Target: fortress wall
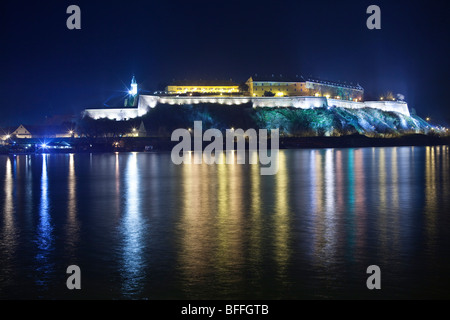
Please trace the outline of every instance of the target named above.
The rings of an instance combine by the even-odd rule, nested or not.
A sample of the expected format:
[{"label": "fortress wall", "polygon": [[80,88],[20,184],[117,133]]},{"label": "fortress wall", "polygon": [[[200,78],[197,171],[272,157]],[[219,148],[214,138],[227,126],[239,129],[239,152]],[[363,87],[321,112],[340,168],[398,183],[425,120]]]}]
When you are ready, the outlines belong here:
[{"label": "fortress wall", "polygon": [[358,102],[336,99],[328,99],[325,97],[309,97],[303,96],[281,97],[201,97],[184,96],[182,97],[170,96],[157,96],[141,95],[139,98],[139,103],[137,108],[113,109],[86,109],[85,114],[95,119],[104,118],[120,120],[129,119],[145,115],[150,108],[154,108],[159,103],[173,105],[177,105],[207,103],[216,103],[226,105],[237,105],[252,102],[253,107],[292,107],[305,109],[331,106],[356,109],[365,107],[376,108],[385,111],[392,111],[401,113],[410,117],[410,115],[407,103],[394,101],[372,101]]},{"label": "fortress wall", "polygon": [[326,97],[309,97],[297,96],[295,97],[256,97],[251,99],[253,103],[253,107],[291,107],[307,109],[310,108],[328,106]]},{"label": "fortress wall", "polygon": [[116,109],[110,108],[112,109],[86,109],[84,113],[86,115],[94,119],[109,118],[107,119],[113,120],[122,121],[120,120],[130,119],[138,117],[138,108],[120,109]]},{"label": "fortress wall", "polygon": [[142,95],[139,96],[138,109],[138,115],[141,116],[145,115],[148,111],[149,108],[154,108],[157,104],[159,100],[160,97],[156,96]]},{"label": "fortress wall", "polygon": [[159,103],[169,104],[171,105],[180,104],[178,105],[187,104],[212,103],[216,103],[228,105],[237,105],[250,102],[252,98],[248,97],[205,97],[187,96],[179,97],[161,96],[157,97]]},{"label": "fortress wall", "polygon": [[217,97],[193,97],[187,96],[180,97],[172,96],[140,96],[139,107],[143,110],[147,108],[153,108],[158,103],[174,105],[209,103],[215,103],[227,105],[238,105],[250,102],[252,102],[254,107],[285,107],[308,108],[327,106],[327,99],[324,97],[305,97],[301,96],[293,97]]},{"label": "fortress wall", "polygon": [[328,99],[328,105],[331,106],[347,108],[355,109],[356,108],[363,108],[365,107],[365,103],[363,102],[358,102],[346,100],[334,99]]},{"label": "fortress wall", "polygon": [[408,105],[406,102],[388,101],[367,101],[363,104],[367,107],[380,109],[384,111],[389,111],[398,112],[408,116],[410,116]]}]

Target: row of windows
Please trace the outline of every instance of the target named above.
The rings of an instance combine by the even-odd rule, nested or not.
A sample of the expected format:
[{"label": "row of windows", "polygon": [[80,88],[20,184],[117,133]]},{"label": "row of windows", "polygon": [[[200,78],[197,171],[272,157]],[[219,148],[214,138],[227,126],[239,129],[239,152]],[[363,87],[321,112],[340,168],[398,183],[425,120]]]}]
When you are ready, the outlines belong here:
[{"label": "row of windows", "polygon": [[[261,91],[265,91],[267,89],[265,88],[261,88]],[[258,88],[255,88],[254,91],[258,91]],[[271,91],[272,91],[272,88],[266,88]],[[304,91],[302,90],[304,89],[300,89],[300,92]],[[287,88],[286,91],[289,91],[289,88]],[[278,91],[283,91],[280,89],[278,89]],[[294,91],[297,91],[297,89],[294,89]]]},{"label": "row of windows", "polygon": [[[314,88],[318,89],[321,88],[332,89],[337,87],[341,88],[345,90],[349,90],[363,92],[363,90],[358,89],[354,88],[342,87],[334,85],[323,84],[319,83],[308,83],[307,89],[308,88]],[[303,83],[259,83],[253,82],[254,87],[255,86],[289,86],[298,86],[296,85],[304,86],[307,84]]]},{"label": "row of windows", "polygon": [[235,88],[223,87],[208,88],[204,88],[200,87],[201,88],[178,88],[175,90],[180,91],[186,90],[188,91],[192,90],[199,91],[203,90],[207,91],[218,90],[230,90],[237,91],[239,90]]},{"label": "row of windows", "polygon": [[[297,84],[299,84],[301,86],[305,85],[303,83],[296,83],[292,84],[286,83],[278,83],[278,86],[293,86],[291,85],[297,86]],[[265,84],[267,83],[263,83],[259,84],[259,86],[272,86],[273,84],[274,83]],[[254,86],[258,86],[258,84],[259,83],[253,83]],[[276,85],[275,83],[274,85]]]}]

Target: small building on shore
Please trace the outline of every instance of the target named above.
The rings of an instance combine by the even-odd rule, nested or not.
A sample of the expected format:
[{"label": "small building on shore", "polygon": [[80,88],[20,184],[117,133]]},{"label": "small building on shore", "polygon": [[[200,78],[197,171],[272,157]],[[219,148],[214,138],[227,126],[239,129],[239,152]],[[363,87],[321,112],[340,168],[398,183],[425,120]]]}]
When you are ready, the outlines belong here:
[{"label": "small building on shore", "polygon": [[24,125],[22,124],[18,127],[0,128],[0,140],[4,142],[13,139],[23,139],[46,138],[69,138],[77,136],[74,128],[70,127],[62,126],[50,126]]}]

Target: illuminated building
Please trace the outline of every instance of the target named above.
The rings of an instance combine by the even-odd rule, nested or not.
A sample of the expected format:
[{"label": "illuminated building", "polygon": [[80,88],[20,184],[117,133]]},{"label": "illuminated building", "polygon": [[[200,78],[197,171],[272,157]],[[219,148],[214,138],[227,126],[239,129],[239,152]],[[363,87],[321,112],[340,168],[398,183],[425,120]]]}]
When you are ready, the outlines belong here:
[{"label": "illuminated building", "polygon": [[249,78],[246,83],[249,89],[250,96],[255,97],[263,97],[268,95],[268,92],[272,94],[276,97],[297,96],[306,96],[325,97],[328,99],[339,99],[363,102],[364,90],[359,84],[355,85],[315,79],[309,78],[304,78],[298,75],[294,77],[288,77],[281,75],[272,75],[270,76],[261,76],[255,75]]},{"label": "illuminated building", "polygon": [[[256,75],[249,78],[246,82],[248,92],[239,91],[243,88],[231,82],[184,82],[174,83],[166,87],[166,92],[149,95],[139,94],[136,81],[134,77],[124,105],[119,107],[112,107],[96,109],[85,109],[84,115],[96,119],[107,118],[113,120],[127,120],[145,115],[149,110],[159,104],[174,105],[192,105],[204,103],[227,105],[239,105],[251,103],[252,107],[290,107],[303,109],[325,107],[337,107],[355,109],[366,108],[366,107],[379,109],[385,111],[397,112],[409,116],[408,104],[403,101],[364,101],[364,90],[358,83],[357,85],[305,78],[298,76],[289,78],[281,76],[261,77]],[[271,92],[270,96],[264,92]]]},{"label": "illuminated building", "polygon": [[166,92],[169,94],[173,94],[177,95],[184,94],[188,95],[190,94],[213,95],[222,95],[239,94],[239,86],[230,81],[189,81],[191,82],[184,81],[180,81],[171,84],[166,87]]},{"label": "illuminated building", "polygon": [[320,96],[325,97],[328,99],[338,99],[354,101],[359,102],[363,101],[364,97],[364,89],[358,84],[355,85],[351,84],[341,83],[329,81],[314,79],[308,78],[310,79],[305,80],[305,86],[308,91],[316,96]]},{"label": "illuminated building", "polygon": [[254,75],[247,80],[246,84],[247,84],[250,96],[255,97],[264,97],[266,92],[271,92],[275,97],[294,96],[308,96],[310,95],[307,91],[305,84],[302,78],[298,76],[294,77],[284,77],[281,75],[277,76],[273,75],[268,77],[263,77],[256,75]]},{"label": "illuminated building", "polygon": [[76,132],[70,128],[68,128],[65,126],[51,126],[39,125],[25,126],[21,124],[18,128],[4,128],[0,129],[0,141],[7,141],[10,139],[21,139],[44,138],[68,138],[76,136]]}]

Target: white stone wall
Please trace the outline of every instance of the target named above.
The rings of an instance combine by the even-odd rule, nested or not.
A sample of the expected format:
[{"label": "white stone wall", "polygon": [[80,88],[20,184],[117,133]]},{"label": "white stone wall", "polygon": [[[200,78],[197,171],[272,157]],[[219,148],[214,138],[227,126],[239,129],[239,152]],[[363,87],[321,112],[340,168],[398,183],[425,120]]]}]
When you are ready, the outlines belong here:
[{"label": "white stone wall", "polygon": [[153,108],[158,103],[173,105],[195,104],[204,103],[215,103],[227,105],[238,105],[250,102],[252,102],[254,107],[286,107],[307,108],[327,106],[327,99],[324,97],[305,97],[301,96],[295,97],[252,97],[254,98],[246,97],[196,97],[184,96],[180,97],[174,96],[163,96],[159,97],[155,96],[140,96],[139,107],[144,110],[144,109]]},{"label": "white stone wall", "polygon": [[116,108],[112,108],[108,109],[86,109],[84,114],[94,119],[109,118],[107,119],[120,121],[122,120],[131,119],[135,118],[139,116],[138,112],[138,108],[129,108],[123,109]]},{"label": "white stone wall", "polygon": [[157,104],[160,98],[161,97],[155,96],[141,95],[139,96],[138,111],[138,115],[141,116],[145,115],[148,112],[149,108],[154,108]]},{"label": "white stone wall", "polygon": [[331,106],[341,107],[348,108],[364,108],[366,107],[379,109],[385,111],[389,111],[398,112],[405,115],[410,116],[408,106],[406,102],[390,101],[372,101],[358,102],[350,101],[335,99],[328,99],[328,105]]},{"label": "white stone wall", "polygon": [[384,111],[389,111],[398,112],[408,116],[410,116],[410,114],[408,106],[406,102],[386,101],[367,101],[363,104],[367,107],[380,109]]},{"label": "white stone wall", "polygon": [[[245,103],[247,103],[251,101],[250,97],[204,97],[186,96],[178,97],[162,96],[160,97],[156,97],[158,102],[160,103],[174,105],[178,104],[179,105],[188,104],[211,103],[216,103],[228,105],[239,105]],[[153,107],[150,104],[149,107]],[[142,101],[147,101],[146,99]]]},{"label": "white stone wall", "polygon": [[326,97],[291,97],[292,99],[292,106],[297,108],[301,108],[305,109],[312,108],[326,107],[328,106],[328,102]]},{"label": "white stone wall", "polygon": [[332,106],[339,107],[356,109],[359,108],[363,108],[365,107],[365,103],[363,102],[358,102],[346,100],[334,99],[328,99],[328,106]]},{"label": "white stone wall", "polygon": [[407,103],[403,102],[389,101],[374,101],[358,102],[336,99],[328,99],[325,97],[307,97],[303,96],[291,97],[200,97],[152,96],[140,95],[139,100],[138,108],[114,109],[86,109],[85,114],[95,119],[104,118],[120,120],[130,119],[145,115],[150,108],[154,108],[159,103],[173,105],[177,105],[207,103],[216,103],[226,105],[237,105],[252,102],[253,107],[292,107],[305,109],[331,106],[347,108],[362,108],[366,107],[375,108],[385,111],[392,111],[401,113],[410,117],[410,115]]}]

